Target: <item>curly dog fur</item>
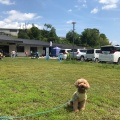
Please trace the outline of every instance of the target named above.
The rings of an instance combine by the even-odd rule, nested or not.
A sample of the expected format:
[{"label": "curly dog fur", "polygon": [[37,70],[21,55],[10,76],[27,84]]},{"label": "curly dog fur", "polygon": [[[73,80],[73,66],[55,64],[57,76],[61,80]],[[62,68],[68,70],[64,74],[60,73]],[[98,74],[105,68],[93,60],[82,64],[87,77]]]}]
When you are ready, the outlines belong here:
[{"label": "curly dog fur", "polygon": [[90,89],[90,86],[87,80],[86,80],[82,78],[80,79],[78,79],[75,83],[75,87],[76,85],[77,90],[73,95],[72,100],[67,104],[70,106],[72,106],[75,112],[79,112],[79,110],[82,110],[82,112],[85,108],[87,97],[86,91],[89,87]]}]

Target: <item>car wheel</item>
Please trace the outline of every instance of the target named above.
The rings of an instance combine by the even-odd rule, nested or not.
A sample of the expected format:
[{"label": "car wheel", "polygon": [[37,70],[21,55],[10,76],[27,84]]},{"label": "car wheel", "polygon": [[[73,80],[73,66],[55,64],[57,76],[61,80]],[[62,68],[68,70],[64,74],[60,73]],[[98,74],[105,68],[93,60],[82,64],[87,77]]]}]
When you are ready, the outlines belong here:
[{"label": "car wheel", "polygon": [[88,62],[88,59],[84,60],[87,62]]},{"label": "car wheel", "polygon": [[98,63],[99,61],[98,57],[97,59],[96,57],[95,62]]},{"label": "car wheel", "polygon": [[119,57],[117,64],[120,65],[120,59]]},{"label": "car wheel", "polygon": [[82,61],[84,61],[84,57],[82,55],[80,59]]}]

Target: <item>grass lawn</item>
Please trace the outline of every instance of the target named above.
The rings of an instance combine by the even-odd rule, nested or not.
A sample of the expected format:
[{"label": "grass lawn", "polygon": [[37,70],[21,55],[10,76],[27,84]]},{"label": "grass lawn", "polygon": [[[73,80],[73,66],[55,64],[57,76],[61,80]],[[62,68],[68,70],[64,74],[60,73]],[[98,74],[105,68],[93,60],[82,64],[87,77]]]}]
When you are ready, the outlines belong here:
[{"label": "grass lawn", "polygon": [[[20,120],[120,120],[120,66],[113,64],[101,64],[84,62],[72,61],[63,61],[59,62],[58,60],[51,60],[47,61],[44,59],[17,58],[16,58],[5,58],[0,61],[0,117],[7,116],[12,116],[10,118],[14,118],[19,117]],[[74,113],[71,108],[67,107],[66,103],[71,99],[72,95],[76,90],[74,83],[78,78],[83,78],[87,79],[91,87],[88,91],[88,101],[86,106],[86,110],[84,112]]]}]

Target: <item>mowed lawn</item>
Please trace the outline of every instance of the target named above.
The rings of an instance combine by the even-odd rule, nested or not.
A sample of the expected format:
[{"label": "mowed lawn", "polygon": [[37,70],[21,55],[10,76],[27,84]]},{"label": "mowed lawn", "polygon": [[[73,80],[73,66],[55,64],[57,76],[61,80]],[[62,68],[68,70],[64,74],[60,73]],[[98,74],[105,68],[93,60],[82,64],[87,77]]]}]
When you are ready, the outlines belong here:
[{"label": "mowed lawn", "polygon": [[[120,120],[120,66],[113,64],[107,64],[93,63],[74,61],[63,61],[59,62],[58,60],[49,60],[41,59],[19,58],[11,58],[7,57],[0,61],[0,119],[5,118],[11,119],[30,120]],[[84,112],[74,113],[71,108],[67,107],[66,103],[71,99],[72,95],[76,90],[74,83],[78,78],[83,78],[87,79],[91,87],[87,92],[88,98],[86,108]]]}]

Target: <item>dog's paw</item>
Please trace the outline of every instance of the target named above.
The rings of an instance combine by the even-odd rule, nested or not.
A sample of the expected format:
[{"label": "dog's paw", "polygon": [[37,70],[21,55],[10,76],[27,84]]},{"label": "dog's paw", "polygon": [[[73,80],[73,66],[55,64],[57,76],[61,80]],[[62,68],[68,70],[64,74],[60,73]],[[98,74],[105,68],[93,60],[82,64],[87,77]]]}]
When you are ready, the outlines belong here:
[{"label": "dog's paw", "polygon": [[84,111],[85,110],[84,106],[82,109],[81,107],[81,111]]},{"label": "dog's paw", "polygon": [[76,113],[80,112],[79,111],[79,109],[75,110]]}]

